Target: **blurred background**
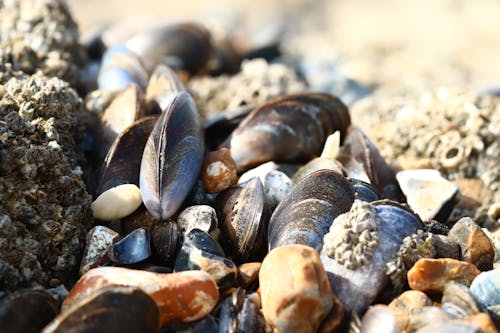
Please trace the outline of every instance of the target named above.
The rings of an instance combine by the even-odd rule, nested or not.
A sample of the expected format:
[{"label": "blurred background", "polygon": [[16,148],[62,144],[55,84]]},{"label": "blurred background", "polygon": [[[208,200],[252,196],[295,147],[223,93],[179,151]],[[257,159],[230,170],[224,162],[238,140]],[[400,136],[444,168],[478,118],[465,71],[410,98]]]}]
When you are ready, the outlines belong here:
[{"label": "blurred background", "polygon": [[97,29],[124,20],[131,21],[161,19],[187,19],[199,21],[237,33],[257,44],[260,40],[279,39],[283,51],[316,61],[326,60],[335,63],[336,68],[357,81],[374,88],[381,85],[398,89],[405,86],[432,88],[439,86],[471,86],[477,89],[500,85],[500,37],[500,1],[494,0],[467,1],[463,0],[376,0],[322,1],[302,0],[280,0],[274,1],[252,0],[233,1],[229,0],[180,1],[148,0],[135,1],[131,0],[68,0],[84,37]]}]

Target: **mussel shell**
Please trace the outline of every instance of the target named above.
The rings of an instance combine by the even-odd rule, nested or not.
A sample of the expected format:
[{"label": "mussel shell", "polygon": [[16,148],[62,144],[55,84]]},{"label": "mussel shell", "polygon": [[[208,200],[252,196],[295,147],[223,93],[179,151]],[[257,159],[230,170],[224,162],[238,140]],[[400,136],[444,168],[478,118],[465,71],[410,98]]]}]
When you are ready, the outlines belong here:
[{"label": "mussel shell", "polygon": [[154,217],[160,220],[165,220],[172,216],[179,208],[198,178],[203,158],[204,145],[199,118],[194,102],[187,92],[179,92],[164,111],[152,131],[146,143],[141,163],[140,178],[140,187],[144,205]]},{"label": "mussel shell", "polygon": [[176,223],[168,221],[168,222],[157,225],[152,228],[151,235],[152,260],[157,264],[165,266],[172,267],[178,252],[182,244],[182,236]]},{"label": "mussel shell", "polygon": [[137,84],[140,88],[145,88],[148,80],[148,74],[144,68],[140,59],[124,45],[117,45],[110,48],[104,53],[97,83],[99,89],[110,89],[123,90],[128,84],[132,83]]},{"label": "mussel shell", "polygon": [[184,86],[173,70],[167,66],[160,64],[155,69],[151,75],[146,92],[146,101],[156,101],[162,110],[166,108],[173,97],[179,92],[186,90]]},{"label": "mussel shell", "polygon": [[193,23],[180,23],[167,25],[142,34],[137,35],[126,42],[126,46],[137,54],[147,64],[149,72],[159,64],[166,64],[178,70],[184,70],[192,74],[194,74],[204,67],[209,57],[211,50],[210,34],[206,28],[199,24]]},{"label": "mussel shell", "polygon": [[350,117],[347,109],[341,101],[331,95],[319,93],[305,93],[285,96],[270,101],[251,112],[232,134],[226,145],[230,148],[232,156],[240,172],[267,161],[286,162],[304,162],[319,154],[328,135],[338,130],[343,138],[350,123]]},{"label": "mussel shell", "polygon": [[123,131],[115,140],[107,154],[100,172],[96,195],[97,196],[109,189],[122,184],[132,184],[139,185],[139,176],[141,160],[146,142],[158,119],[157,115],[139,119]]},{"label": "mussel shell", "polygon": [[[380,200],[372,202],[375,207],[377,216],[384,222],[381,232],[383,232],[388,239],[393,239],[395,244],[399,243],[399,239],[401,240],[410,235],[423,226],[421,219],[412,211],[405,206],[390,200]],[[399,248],[399,245],[395,246]]]},{"label": "mussel shell", "polygon": [[326,169],[332,170],[337,172],[345,176],[347,175],[341,164],[337,161],[332,159],[318,157],[311,160],[300,168],[293,176],[292,179],[296,184],[312,173],[319,170]]},{"label": "mussel shell", "polygon": [[237,288],[232,294],[223,301],[220,309],[219,318],[219,333],[227,333],[238,332],[238,314],[242,306],[245,299],[245,291],[241,288]]},{"label": "mussel shell", "polygon": [[51,321],[59,313],[60,304],[47,292],[39,290],[27,290],[23,291],[19,291],[13,294],[6,296],[0,300],[0,329],[2,332],[17,333],[31,333],[29,332],[37,333]]},{"label": "mussel shell", "polygon": [[151,255],[150,239],[148,231],[143,228],[135,230],[122,239],[118,241],[109,249],[108,254],[109,258],[114,262],[120,264],[132,264],[137,263],[146,259]]},{"label": "mussel shell", "polygon": [[342,175],[334,171],[325,169],[314,172],[299,182],[281,202],[275,210],[269,223],[268,233],[269,241],[269,249],[288,244],[301,244],[311,246],[319,251],[322,246],[323,237],[327,233],[332,222],[339,215],[348,211],[354,200],[354,191],[349,181]]},{"label": "mussel shell", "polygon": [[159,313],[158,308],[154,300],[147,294],[139,288],[111,285],[99,289],[94,293],[63,312],[43,330],[44,333],[59,332],[89,332],[117,332],[115,333],[138,332],[148,333],[151,332],[157,332],[159,325]]},{"label": "mussel shell", "polygon": [[209,315],[199,321],[194,325],[192,333],[219,333],[219,327],[218,323],[215,319],[215,318],[210,315]]},{"label": "mussel shell", "polygon": [[229,257],[233,257],[236,262],[246,262],[249,260],[261,260],[265,251],[266,233],[269,214],[262,183],[258,178],[255,177],[246,182],[229,188],[220,193],[216,201],[216,207],[221,233],[222,245]]},{"label": "mussel shell", "polygon": [[372,185],[363,181],[351,178],[350,180],[354,190],[356,199],[363,200],[361,201],[371,202],[375,201],[380,200],[380,198],[376,188]]}]

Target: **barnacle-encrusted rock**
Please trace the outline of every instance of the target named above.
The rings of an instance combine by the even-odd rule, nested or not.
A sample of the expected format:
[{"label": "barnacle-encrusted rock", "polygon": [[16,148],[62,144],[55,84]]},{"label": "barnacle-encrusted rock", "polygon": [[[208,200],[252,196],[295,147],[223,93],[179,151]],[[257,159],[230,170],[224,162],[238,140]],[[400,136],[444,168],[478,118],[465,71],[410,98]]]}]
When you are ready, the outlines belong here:
[{"label": "barnacle-encrusted rock", "polygon": [[90,207],[91,199],[86,190],[81,178],[82,172],[77,164],[78,158],[77,148],[81,140],[83,128],[79,122],[82,105],[76,93],[67,84],[56,78],[50,79],[40,75],[11,78],[4,86],[0,85],[0,289],[13,289],[20,286],[46,285],[52,277],[68,283],[71,276],[76,278],[81,248],[84,243],[86,229],[90,227],[91,217]]},{"label": "barnacle-encrusted rock", "polygon": [[188,88],[192,94],[196,102],[198,110],[206,117],[213,115],[223,110],[237,111],[241,106],[257,106],[270,99],[283,95],[305,91],[306,85],[295,73],[292,68],[289,68],[282,64],[268,64],[264,59],[256,59],[254,60],[248,60],[243,62],[239,73],[233,76],[223,75],[215,78],[207,77],[194,78],[188,82]]},{"label": "barnacle-encrusted rock", "polygon": [[337,217],[328,234],[325,235],[324,242],[325,252],[338,263],[343,265],[349,269],[355,269],[370,260],[374,250],[378,244],[378,238],[377,233],[379,226],[378,218],[375,211],[375,207],[368,203],[360,200],[355,200],[350,211]]},{"label": "barnacle-encrusted rock", "polygon": [[480,208],[469,212],[463,212],[461,216],[475,214],[474,219],[480,226],[484,223],[494,225],[497,221],[488,221],[487,210],[494,203],[500,202],[500,168],[498,168],[498,158],[500,154],[500,133],[497,128],[500,121],[500,98],[492,96],[477,94],[471,91],[447,89],[443,88],[421,94],[409,93],[402,95],[395,95],[382,90],[354,105],[350,110],[353,122],[360,125],[379,148],[382,155],[388,162],[398,164],[404,169],[427,167],[439,170],[445,178],[450,180],[463,179],[481,179],[489,190],[494,194],[483,198],[472,198],[483,204]]},{"label": "barnacle-encrusted rock", "polygon": [[83,64],[85,58],[83,48],[78,44],[79,36],[78,27],[72,17],[65,1],[61,0],[25,0],[21,1],[0,1],[0,49],[4,50],[13,68],[31,75],[40,69],[45,75],[59,77],[73,84],[79,81],[79,69]]},{"label": "barnacle-encrusted rock", "polygon": [[417,232],[410,236],[404,238],[396,257],[395,260],[391,261],[386,264],[387,270],[387,274],[390,278],[393,285],[397,290],[401,291],[404,287],[406,280],[406,275],[409,269],[421,258],[434,258],[436,255],[436,251],[432,243],[432,239],[430,234],[419,229]]}]

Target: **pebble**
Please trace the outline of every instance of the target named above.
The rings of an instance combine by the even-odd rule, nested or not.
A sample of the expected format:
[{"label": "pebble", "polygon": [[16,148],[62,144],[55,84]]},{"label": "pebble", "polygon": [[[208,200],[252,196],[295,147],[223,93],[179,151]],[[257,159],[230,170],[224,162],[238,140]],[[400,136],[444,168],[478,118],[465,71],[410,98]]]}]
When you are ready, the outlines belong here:
[{"label": "pebble", "polygon": [[110,247],[122,237],[119,234],[113,230],[104,226],[96,226],[88,232],[86,239],[86,243],[80,267],[80,276],[81,276],[91,269],[100,266],[102,266],[110,262],[110,260],[107,253]]},{"label": "pebble", "polygon": [[488,314],[482,312],[466,318],[458,320],[456,321],[458,322],[468,324],[466,323],[474,324],[481,328],[481,330],[485,333],[498,333],[498,331],[494,323],[491,318]]},{"label": "pebble", "polygon": [[455,223],[448,234],[448,238],[458,243],[461,249],[461,254],[462,260],[475,265],[479,270],[484,271],[491,270],[493,266],[493,262],[495,254],[495,249],[489,238],[481,228],[469,217],[464,217]]},{"label": "pebble", "polygon": [[435,291],[442,292],[447,282],[451,281],[455,281],[469,286],[472,281],[480,272],[475,266],[469,263],[449,258],[434,259],[426,258],[418,260],[413,267],[409,270],[407,275],[410,288],[415,290],[426,291]]},{"label": "pebble", "polygon": [[401,331],[405,331],[409,323],[409,318],[412,313],[417,311],[421,309],[425,306],[432,306],[432,302],[430,298],[424,293],[420,291],[414,290],[409,290],[404,292],[396,298],[392,300],[388,306],[392,309],[396,316],[398,323],[399,327]]},{"label": "pebble", "polygon": [[163,327],[172,324],[190,322],[200,319],[212,311],[218,300],[219,295],[216,283],[208,273],[201,271],[190,271],[167,274],[135,270],[118,267],[99,267],[89,271],[77,282],[63,304],[63,310],[67,309],[101,287],[117,284],[127,286],[140,288],[155,300],[160,312],[160,326]]},{"label": "pebble", "polygon": [[296,244],[276,248],[269,252],[263,261],[259,274],[262,308],[264,316],[270,324],[281,332],[315,332],[332,307],[334,299],[327,276],[316,250],[307,246]]},{"label": "pebble", "polygon": [[479,303],[481,303],[485,307],[489,307],[494,306],[500,304],[500,267],[495,269],[487,272],[483,272],[476,277],[472,282],[470,286],[470,290]]},{"label": "pebble", "polygon": [[220,192],[233,185],[236,183],[237,179],[236,165],[230,154],[229,148],[222,148],[216,151],[206,153],[203,163],[200,176],[203,182],[205,189],[208,193],[215,193]]},{"label": "pebble", "polygon": [[444,322],[431,323],[417,330],[416,333],[430,333],[443,332],[464,333],[482,333],[482,331],[477,325],[470,323],[459,323],[451,321],[442,321]]},{"label": "pebble", "polygon": [[135,230],[122,239],[117,242],[108,249],[108,257],[114,262],[120,264],[132,264],[137,263],[146,259],[151,255],[150,237],[148,232],[145,228],[141,228]]},{"label": "pebble", "polygon": [[407,170],[401,171],[395,174],[402,191],[406,195],[408,203],[412,210],[420,216],[422,220],[426,220],[435,219],[441,222],[446,222],[452,210],[458,199],[459,192],[458,186],[442,177],[439,171],[431,169],[418,169],[414,170]]},{"label": "pebble", "polygon": [[140,190],[138,186],[133,184],[124,184],[112,188],[98,196],[96,200],[92,203],[91,208],[96,219],[106,221],[110,221],[123,218],[133,213],[142,203],[142,199]]},{"label": "pebble", "polygon": [[398,325],[398,320],[396,315],[391,308],[385,305],[376,305],[369,308],[365,314],[362,319],[361,326],[361,332],[366,333],[376,333],[382,331],[386,333],[400,333],[401,331]]},{"label": "pebble", "polygon": [[206,205],[195,205],[187,208],[182,211],[179,215],[177,219],[177,225],[186,233],[195,228],[202,230],[215,236],[218,230],[218,221],[216,212],[214,208],[210,206]]},{"label": "pebble", "polygon": [[238,279],[241,285],[246,288],[247,287],[254,282],[258,280],[259,273],[262,263],[258,262],[251,262],[247,263],[244,263],[238,266]]},{"label": "pebble", "polygon": [[149,333],[157,332],[159,325],[159,313],[158,308],[155,302],[149,295],[139,288],[119,286],[111,285],[113,286],[104,286],[60,314],[41,332],[44,333],[87,332],[132,333],[138,332]]}]

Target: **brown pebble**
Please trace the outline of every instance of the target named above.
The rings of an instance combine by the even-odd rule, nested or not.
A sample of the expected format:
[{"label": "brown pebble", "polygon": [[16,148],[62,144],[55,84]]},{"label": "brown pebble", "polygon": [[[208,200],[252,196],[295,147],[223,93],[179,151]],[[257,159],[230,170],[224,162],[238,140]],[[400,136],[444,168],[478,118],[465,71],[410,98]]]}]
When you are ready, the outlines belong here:
[{"label": "brown pebble", "polygon": [[346,311],[344,306],[341,301],[337,297],[333,297],[334,302],[332,307],[326,317],[321,323],[318,329],[317,333],[332,333],[341,332],[343,327],[344,321],[346,318]]},{"label": "brown pebble", "polygon": [[117,267],[101,267],[89,271],[77,282],[63,303],[63,309],[67,309],[96,290],[104,286],[115,284],[140,288],[154,299],[160,311],[160,326],[165,326],[176,323],[191,322],[201,318],[208,314],[217,303],[219,295],[216,283],[208,273],[201,271],[189,271],[167,274],[150,272]]},{"label": "brown pebble", "polygon": [[469,286],[472,281],[481,272],[473,264],[449,258],[434,259],[426,258],[422,258],[417,261],[407,274],[409,285],[411,289],[423,291],[435,291],[442,292],[447,282],[451,281],[455,281]]},{"label": "brown pebble", "polygon": [[465,217],[457,221],[449,232],[448,237],[451,240],[459,244],[461,251],[462,260],[475,265],[479,270],[483,271],[492,270],[493,265],[495,250],[491,241],[482,229],[470,218]]},{"label": "brown pebble", "polygon": [[420,291],[414,290],[409,290],[404,292],[396,298],[392,300],[389,306],[394,312],[396,316],[398,323],[399,327],[402,331],[406,330],[409,323],[409,317],[413,312],[421,309],[425,306],[432,306],[432,302],[430,298],[424,293]]},{"label": "brown pebble", "polygon": [[246,263],[239,265],[238,270],[238,279],[241,286],[246,287],[257,280],[258,279],[259,271],[261,267],[261,263],[259,262],[248,262],[250,263]]},{"label": "brown pebble", "polygon": [[208,152],[205,156],[201,172],[201,178],[205,187],[205,190],[209,193],[215,193],[220,192],[236,183],[237,179],[236,165],[230,154],[230,151],[226,148],[222,148],[212,152]]},{"label": "brown pebble", "polygon": [[267,321],[280,332],[315,332],[330,310],[333,304],[338,302],[333,294],[326,274],[317,251],[310,247],[297,244],[293,244],[274,248],[264,259],[259,274],[260,289],[263,313]]},{"label": "brown pebble", "polygon": [[457,322],[466,323],[471,323],[476,325],[479,326],[484,333],[498,333],[498,331],[494,323],[489,315],[483,312],[482,312],[469,317],[464,318],[462,319],[456,320]]}]

